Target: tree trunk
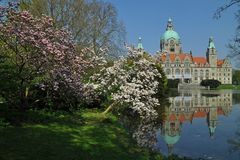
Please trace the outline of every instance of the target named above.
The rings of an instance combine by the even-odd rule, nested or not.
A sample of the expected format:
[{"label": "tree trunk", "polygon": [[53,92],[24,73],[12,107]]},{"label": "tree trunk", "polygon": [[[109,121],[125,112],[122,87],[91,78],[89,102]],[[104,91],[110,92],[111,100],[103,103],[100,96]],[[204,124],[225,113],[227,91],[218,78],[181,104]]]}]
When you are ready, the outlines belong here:
[{"label": "tree trunk", "polygon": [[101,113],[105,115],[110,111],[111,111],[115,104],[116,106],[117,102],[116,101],[114,102],[110,105],[109,106],[104,112]]}]

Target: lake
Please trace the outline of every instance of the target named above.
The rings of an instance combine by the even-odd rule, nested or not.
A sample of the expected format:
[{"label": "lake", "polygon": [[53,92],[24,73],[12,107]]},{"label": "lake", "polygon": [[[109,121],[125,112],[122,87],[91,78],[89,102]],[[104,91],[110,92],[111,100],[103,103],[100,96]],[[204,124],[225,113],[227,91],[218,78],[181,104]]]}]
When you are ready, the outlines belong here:
[{"label": "lake", "polygon": [[166,105],[163,104],[159,109],[159,117],[153,121],[151,118],[137,119],[130,114],[123,114],[121,118],[120,117],[122,123],[129,131],[140,146],[150,148],[167,156],[173,154],[183,157],[190,157],[194,159],[219,160],[240,160],[240,91],[226,90],[186,90],[179,91],[175,90],[168,99],[170,103]]},{"label": "lake", "polygon": [[240,160],[240,92],[231,90],[194,90],[190,91],[175,91],[179,94],[169,98],[170,106],[166,106],[164,113],[165,116],[160,126],[156,132],[156,142],[154,146],[155,149],[166,155],[174,154],[182,156],[215,160]]}]

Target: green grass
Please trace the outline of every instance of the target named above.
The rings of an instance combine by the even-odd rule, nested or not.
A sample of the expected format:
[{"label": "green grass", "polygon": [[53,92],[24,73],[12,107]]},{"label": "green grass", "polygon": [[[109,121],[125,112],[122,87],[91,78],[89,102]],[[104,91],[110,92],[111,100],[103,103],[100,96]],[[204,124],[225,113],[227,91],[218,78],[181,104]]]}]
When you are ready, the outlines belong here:
[{"label": "green grass", "polygon": [[223,84],[218,87],[216,88],[219,89],[229,89],[240,90],[240,85],[224,84]]},{"label": "green grass", "polygon": [[[164,159],[160,154],[153,153],[148,150],[138,147],[124,128],[120,126],[115,117],[111,115],[107,117],[104,116],[97,111],[88,111],[90,110],[72,114],[61,112],[57,113],[53,112],[35,111],[30,111],[26,113],[11,113],[9,112],[1,113],[0,117],[5,115],[5,119],[0,120],[0,159],[3,160],[123,160],[138,159],[136,160]],[[12,124],[5,122],[10,120]]]}]

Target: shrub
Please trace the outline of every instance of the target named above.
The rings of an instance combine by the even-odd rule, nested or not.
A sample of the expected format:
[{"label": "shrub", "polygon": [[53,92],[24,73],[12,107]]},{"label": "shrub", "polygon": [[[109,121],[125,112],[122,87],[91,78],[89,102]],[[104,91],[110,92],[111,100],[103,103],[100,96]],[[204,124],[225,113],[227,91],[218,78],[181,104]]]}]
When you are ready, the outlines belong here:
[{"label": "shrub", "polygon": [[179,79],[168,79],[168,88],[177,88],[180,81]]},{"label": "shrub", "polygon": [[201,80],[203,81],[199,84],[206,87],[210,86],[208,87],[212,88],[217,88],[220,84],[221,86],[221,82],[217,80],[211,79],[207,79],[209,80]]}]

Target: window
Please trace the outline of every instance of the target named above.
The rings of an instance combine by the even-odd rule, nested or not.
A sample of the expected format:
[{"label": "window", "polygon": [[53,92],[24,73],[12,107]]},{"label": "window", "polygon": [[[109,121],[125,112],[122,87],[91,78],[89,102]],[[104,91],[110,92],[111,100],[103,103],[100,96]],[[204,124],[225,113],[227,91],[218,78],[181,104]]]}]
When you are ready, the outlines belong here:
[{"label": "window", "polygon": [[195,69],[194,73],[195,71],[194,76],[197,77],[198,77],[198,73],[196,69]]},{"label": "window", "polygon": [[175,71],[177,76],[178,75],[180,74],[180,69],[176,69]]},{"label": "window", "polygon": [[202,81],[203,75],[203,70],[200,70],[200,75]]},{"label": "window", "polygon": [[174,41],[172,39],[170,42],[170,52],[175,52],[175,50]]},{"label": "window", "polygon": [[169,69],[167,69],[166,72],[167,75],[170,75],[171,74],[171,70]]},{"label": "window", "polygon": [[209,75],[209,70],[207,68],[206,73],[206,79],[208,79]]},{"label": "window", "polygon": [[190,69],[187,68],[185,71],[185,74],[190,74]]},{"label": "window", "polygon": [[175,50],[172,46],[170,49],[170,52],[175,52]]}]

